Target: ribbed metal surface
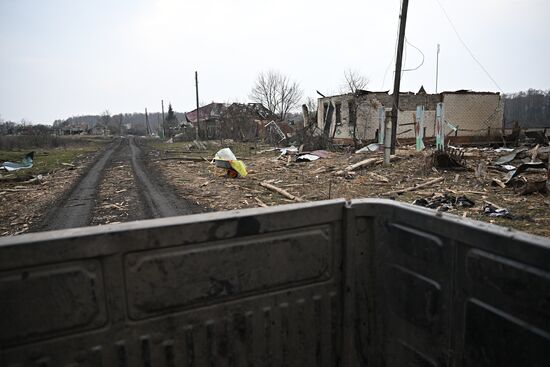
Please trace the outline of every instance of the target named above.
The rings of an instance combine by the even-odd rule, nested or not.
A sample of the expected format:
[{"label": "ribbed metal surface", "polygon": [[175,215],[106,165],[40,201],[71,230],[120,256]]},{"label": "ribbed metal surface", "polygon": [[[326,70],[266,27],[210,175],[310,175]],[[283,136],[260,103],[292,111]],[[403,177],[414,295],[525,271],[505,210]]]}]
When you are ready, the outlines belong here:
[{"label": "ribbed metal surface", "polygon": [[140,222],[101,228],[89,228],[0,239],[0,366],[200,366],[394,366],[411,365],[430,366],[505,365],[550,366],[550,241],[387,201],[369,200],[346,205],[340,200],[229,213],[220,213]]},{"label": "ribbed metal surface", "polygon": [[[0,290],[13,296],[9,301],[0,301],[0,310],[9,316],[2,321],[0,365],[79,366],[299,366],[305,365],[334,366],[340,349],[342,321],[342,260],[344,249],[342,230],[342,202],[333,202],[319,206],[296,207],[297,220],[287,220],[291,211],[272,210],[260,215],[256,212],[237,215],[207,215],[195,221],[175,220],[167,227],[165,219],[145,230],[139,225],[125,228],[113,234],[92,230],[90,236],[74,232],[68,236],[48,237],[47,243],[36,247],[33,261],[16,268],[14,262],[0,262]],[[31,244],[0,247],[3,254],[20,258]],[[33,303],[46,305],[41,311]],[[43,244],[43,237],[33,235]]]}]

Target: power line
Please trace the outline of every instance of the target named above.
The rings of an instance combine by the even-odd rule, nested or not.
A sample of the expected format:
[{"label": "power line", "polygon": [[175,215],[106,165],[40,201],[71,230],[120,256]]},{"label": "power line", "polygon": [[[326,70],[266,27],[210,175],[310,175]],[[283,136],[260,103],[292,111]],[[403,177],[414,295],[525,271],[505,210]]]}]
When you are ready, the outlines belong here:
[{"label": "power line", "polygon": [[406,37],[405,36],[405,41],[406,43],[414,48],[419,51],[422,56],[422,60],[420,64],[416,67],[411,69],[406,69],[402,70],[403,72],[408,71],[413,71],[417,70],[423,65],[425,60],[425,56],[423,52],[417,47],[410,43]]},{"label": "power line", "polygon": [[[394,53],[392,58],[385,71],[383,79],[381,89],[384,90],[385,80],[388,72],[391,66],[395,63],[395,59],[397,54],[397,50],[399,34],[399,25],[398,25],[396,33],[394,49]],[[399,4],[400,8],[399,14],[401,14],[402,8],[402,4],[401,0],[399,0]]]},{"label": "power line", "polygon": [[473,59],[481,68],[485,73],[491,80],[500,91],[502,93],[503,93],[502,89],[490,74],[475,56],[460,35],[445,9],[441,3],[440,0],[436,0],[441,9],[456,35],[459,40],[463,46],[468,52]]}]

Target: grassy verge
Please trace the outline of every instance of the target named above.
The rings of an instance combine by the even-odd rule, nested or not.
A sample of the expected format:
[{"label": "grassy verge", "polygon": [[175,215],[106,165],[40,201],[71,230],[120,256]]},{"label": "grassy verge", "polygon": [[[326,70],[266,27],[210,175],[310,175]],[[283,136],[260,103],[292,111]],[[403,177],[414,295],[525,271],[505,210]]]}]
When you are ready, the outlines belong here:
[{"label": "grassy verge", "polygon": [[9,150],[0,150],[0,162],[8,161],[15,162],[20,162],[23,157],[31,151],[35,152],[32,168],[9,172],[2,170],[0,171],[3,181],[21,181],[40,174],[44,175],[52,172],[60,168],[64,167],[63,163],[70,164],[75,164],[80,159],[91,153],[95,152],[102,148],[111,139],[86,137],[80,139],[67,147],[49,148],[30,147],[25,149]]}]

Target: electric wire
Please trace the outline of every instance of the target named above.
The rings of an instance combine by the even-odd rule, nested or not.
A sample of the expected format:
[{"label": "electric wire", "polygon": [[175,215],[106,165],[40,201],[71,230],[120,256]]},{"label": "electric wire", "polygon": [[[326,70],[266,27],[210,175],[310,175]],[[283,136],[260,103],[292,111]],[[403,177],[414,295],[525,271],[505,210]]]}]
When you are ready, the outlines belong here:
[{"label": "electric wire", "polygon": [[[392,64],[394,64],[397,56],[397,52],[399,35],[399,24],[398,24],[395,41],[394,52],[393,56],[384,73],[384,75],[381,87],[382,91],[384,88],[385,82],[387,74]],[[399,0],[400,6],[400,10],[399,14],[401,15],[402,11],[402,5],[403,5],[401,0]]]},{"label": "electric wire", "polygon": [[425,60],[425,56],[423,52],[417,47],[410,43],[406,37],[405,38],[405,42],[412,47],[419,51],[422,56],[422,60],[420,64],[416,67],[411,69],[406,69],[402,70],[403,72],[408,71],[413,71],[417,70],[423,65]]},{"label": "electric wire", "polygon": [[463,46],[468,52],[472,58],[480,67],[499,90],[503,94],[503,90],[482,64],[475,56],[460,35],[454,24],[450,18],[447,12],[441,3],[440,0],[436,0],[436,1],[443,12],[447,20],[451,26],[455,34]]}]

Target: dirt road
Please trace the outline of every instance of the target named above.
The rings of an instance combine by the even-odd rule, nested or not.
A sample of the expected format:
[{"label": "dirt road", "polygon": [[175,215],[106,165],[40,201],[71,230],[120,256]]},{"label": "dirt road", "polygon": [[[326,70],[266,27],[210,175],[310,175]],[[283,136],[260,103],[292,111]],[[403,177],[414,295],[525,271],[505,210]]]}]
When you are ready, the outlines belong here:
[{"label": "dirt road", "polygon": [[162,182],[161,175],[156,171],[158,168],[148,164],[138,137],[119,138],[105,148],[75,186],[48,211],[42,224],[34,230],[40,231],[79,227],[94,225],[189,214],[201,212],[201,208],[189,202],[177,195],[170,185]]}]

